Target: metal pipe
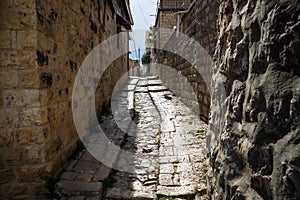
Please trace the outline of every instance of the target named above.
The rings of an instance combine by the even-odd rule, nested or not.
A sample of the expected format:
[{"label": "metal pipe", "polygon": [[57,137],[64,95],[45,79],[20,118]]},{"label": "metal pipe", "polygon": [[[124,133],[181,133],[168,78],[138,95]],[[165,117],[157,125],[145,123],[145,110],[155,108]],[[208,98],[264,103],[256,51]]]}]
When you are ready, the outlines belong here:
[{"label": "metal pipe", "polygon": [[[180,36],[179,35],[180,21],[179,15],[182,14],[188,13],[191,9],[192,7],[196,2],[196,0],[194,0],[190,5],[188,9],[187,10],[179,11],[178,11],[174,13],[175,17],[177,15],[176,30],[176,37]],[[177,4],[177,1],[176,2]]]}]

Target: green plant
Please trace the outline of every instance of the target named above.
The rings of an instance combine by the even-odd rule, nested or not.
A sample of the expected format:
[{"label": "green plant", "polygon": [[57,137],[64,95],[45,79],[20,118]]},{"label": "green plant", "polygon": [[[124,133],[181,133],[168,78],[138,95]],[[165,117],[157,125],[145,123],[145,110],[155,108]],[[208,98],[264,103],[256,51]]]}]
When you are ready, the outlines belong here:
[{"label": "green plant", "polygon": [[151,52],[150,51],[146,51],[143,56],[142,59],[142,64],[149,64],[151,60]]},{"label": "green plant", "polygon": [[162,139],[158,136],[157,135],[156,142],[158,146],[159,148],[160,146],[161,140]]}]

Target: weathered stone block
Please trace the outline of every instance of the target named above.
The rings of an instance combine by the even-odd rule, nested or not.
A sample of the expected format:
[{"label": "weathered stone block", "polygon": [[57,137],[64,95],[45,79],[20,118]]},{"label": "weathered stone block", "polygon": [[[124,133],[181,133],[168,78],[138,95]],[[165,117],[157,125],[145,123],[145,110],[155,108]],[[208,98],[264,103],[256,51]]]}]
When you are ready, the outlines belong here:
[{"label": "weathered stone block", "polygon": [[38,74],[37,70],[33,69],[28,69],[24,70],[20,70],[18,71],[19,79],[19,83],[18,81],[19,88],[26,88],[30,89],[37,88],[35,89],[39,88],[39,81]]},{"label": "weathered stone block", "polygon": [[37,182],[43,177],[40,177],[40,173],[41,175],[44,171],[44,166],[34,167],[33,166],[27,167],[22,167],[16,171],[18,171],[18,181],[23,182]]},{"label": "weathered stone block", "polygon": [[44,140],[47,136],[48,132],[48,129],[45,127],[30,127],[28,128],[20,128],[16,129],[16,142],[20,145],[41,144],[43,144]]},{"label": "weathered stone block", "polygon": [[14,169],[1,169],[0,172],[0,184],[4,184],[9,182],[15,178],[15,176],[13,170]]},{"label": "weathered stone block", "polygon": [[0,128],[12,128],[17,122],[17,113],[15,109],[0,109],[0,114],[1,118],[0,123]]},{"label": "weathered stone block", "polygon": [[1,127],[0,132],[0,147],[7,146],[11,146],[13,143],[14,139],[13,130],[11,129],[2,129]]},{"label": "weathered stone block", "polygon": [[0,18],[6,20],[1,20],[0,22],[0,26],[4,29],[33,29],[35,24],[36,19],[35,17],[34,10],[29,8],[20,9],[22,8],[18,9],[0,9]]},{"label": "weathered stone block", "polygon": [[22,30],[18,31],[17,32],[17,38],[16,43],[14,43],[12,44],[12,48],[23,49],[25,48],[36,47],[37,41],[37,31],[35,30]]},{"label": "weathered stone block", "polygon": [[0,68],[5,67],[9,64],[10,55],[10,51],[8,50],[2,49],[0,52]]},{"label": "weathered stone block", "polygon": [[61,180],[57,185],[60,191],[64,194],[76,194],[76,191],[79,191],[83,193],[87,192],[88,193],[98,194],[102,194],[103,188],[103,186],[101,182],[93,182],[77,181],[73,181]]},{"label": "weathered stone block", "polygon": [[25,109],[25,108],[20,110],[18,116],[18,122],[17,126],[20,127],[39,126],[47,124],[49,121],[47,117],[47,114],[48,112],[46,107],[43,107],[39,108],[29,108]]},{"label": "weathered stone block", "polygon": [[9,199],[9,198],[18,196],[23,195],[29,195],[31,191],[29,188],[27,183],[25,184],[8,183],[6,184],[1,185],[0,190],[1,197],[5,199]]},{"label": "weathered stone block", "polygon": [[28,164],[41,164],[45,162],[45,154],[44,149],[42,145],[39,146],[33,147],[31,147],[27,148],[25,152],[25,162]]},{"label": "weathered stone block", "polygon": [[1,70],[0,73],[0,88],[5,89],[12,89],[17,87],[18,82],[18,78],[17,71],[15,70]]},{"label": "weathered stone block", "polygon": [[25,155],[24,149],[23,149],[19,147],[17,148],[3,148],[1,151],[3,155],[2,156],[3,159],[6,164],[10,166],[19,166],[24,164],[24,153]]},{"label": "weathered stone block", "polygon": [[0,33],[0,47],[3,48],[10,48],[11,46],[11,35],[9,30],[1,30]]},{"label": "weathered stone block", "polygon": [[102,164],[101,164],[94,175],[93,179],[91,180],[96,181],[102,181],[106,179],[109,175],[111,171],[111,168],[106,166]]},{"label": "weathered stone block", "polygon": [[39,100],[39,90],[31,90],[27,89],[29,90],[5,90],[4,93],[4,106],[9,107],[27,107],[38,106],[40,105]]},{"label": "weathered stone block", "polygon": [[35,51],[31,50],[15,50],[10,52],[8,65],[10,66],[14,66],[12,67],[20,69],[29,68],[35,68],[36,64],[36,58]]}]

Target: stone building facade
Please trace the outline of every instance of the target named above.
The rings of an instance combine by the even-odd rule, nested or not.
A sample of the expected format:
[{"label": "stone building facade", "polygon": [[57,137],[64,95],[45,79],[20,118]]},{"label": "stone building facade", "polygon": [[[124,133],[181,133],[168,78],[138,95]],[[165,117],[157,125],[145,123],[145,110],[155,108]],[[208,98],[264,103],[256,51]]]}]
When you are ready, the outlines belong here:
[{"label": "stone building facade", "polygon": [[139,61],[137,60],[129,59],[129,65],[130,71],[129,75],[132,76],[139,76],[140,72],[139,71]]},{"label": "stone building facade", "polygon": [[[132,20],[129,9],[129,1],[77,0],[60,1],[56,0],[2,0],[0,6],[0,87],[0,198],[15,197],[26,197],[48,193],[45,186],[49,177],[54,177],[59,174],[63,165],[75,149],[78,139],[72,116],[71,99],[74,80],[82,62],[89,52],[102,41],[112,35],[124,30],[129,30]],[[97,91],[97,108],[100,113],[103,104],[108,103],[113,86],[122,74],[128,70],[127,54],[113,63],[107,72],[107,76],[98,84],[105,83],[105,89]]]},{"label": "stone building facade", "polygon": [[[176,18],[174,15],[175,12],[185,10],[189,7],[192,1],[190,0],[161,0],[158,9],[156,20],[154,27],[159,28],[173,29],[176,25]],[[155,45],[154,43],[154,48],[162,48],[168,40],[168,36],[164,34],[165,33],[160,31],[155,33],[156,41]]]},{"label": "stone building facade", "polygon": [[[195,41],[202,46],[209,56],[213,56],[217,39],[217,16],[219,5],[218,1],[176,1],[162,1],[161,2],[162,9],[159,11],[157,19],[156,28],[160,29],[161,28],[173,29],[175,27],[173,35],[165,34],[165,36],[158,31],[156,33],[156,47],[158,52],[155,56],[157,62],[166,66],[170,66],[182,75],[187,78],[189,86],[183,81],[179,81],[177,73],[171,73],[162,68],[160,74],[161,78],[176,94],[180,96],[184,103],[190,107],[195,112],[200,115],[201,119],[208,123],[210,107],[210,96],[209,91],[204,79],[210,80],[212,72],[210,71],[212,63],[199,59],[199,55],[195,55],[194,60],[199,60],[199,63],[191,63],[180,56],[173,52],[158,50],[162,48],[167,49],[172,49],[176,51],[183,48],[180,43],[176,38],[176,30],[188,37],[191,42]],[[192,46],[187,46],[183,53],[188,58],[193,52]],[[199,74],[196,68],[206,69]],[[191,86],[193,91],[188,88]],[[167,40],[163,38],[167,36]],[[192,92],[196,95],[191,95]],[[177,12],[181,14],[174,14]]]}]

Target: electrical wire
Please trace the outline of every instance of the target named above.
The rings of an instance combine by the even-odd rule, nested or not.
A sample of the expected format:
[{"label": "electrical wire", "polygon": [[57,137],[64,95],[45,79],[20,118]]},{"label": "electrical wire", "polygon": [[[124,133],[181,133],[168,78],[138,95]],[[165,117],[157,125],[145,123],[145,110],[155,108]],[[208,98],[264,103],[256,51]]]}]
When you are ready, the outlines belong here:
[{"label": "electrical wire", "polygon": [[132,32],[132,39],[133,41],[135,54],[137,59],[139,59],[137,53],[136,45],[135,41],[134,32]]},{"label": "electrical wire", "polygon": [[139,0],[135,1],[137,2],[139,9],[146,23],[149,25],[149,23],[145,16],[143,11],[139,3]]}]

